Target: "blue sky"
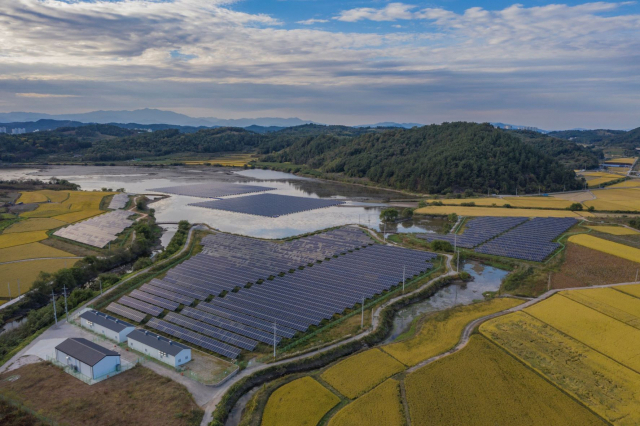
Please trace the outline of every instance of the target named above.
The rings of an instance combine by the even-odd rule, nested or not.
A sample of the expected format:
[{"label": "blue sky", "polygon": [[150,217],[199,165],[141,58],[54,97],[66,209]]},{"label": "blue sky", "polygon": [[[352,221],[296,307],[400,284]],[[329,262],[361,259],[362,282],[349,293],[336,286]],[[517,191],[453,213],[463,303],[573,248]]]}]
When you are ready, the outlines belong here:
[{"label": "blue sky", "polygon": [[632,128],[640,126],[640,6],[635,2],[456,1],[422,2],[403,1],[227,0],[11,0],[0,11],[0,112],[21,111],[64,113],[109,109],[159,108],[202,117],[296,117],[326,123],[361,124],[385,121],[436,123],[447,121],[497,121],[556,129],[582,127]]}]

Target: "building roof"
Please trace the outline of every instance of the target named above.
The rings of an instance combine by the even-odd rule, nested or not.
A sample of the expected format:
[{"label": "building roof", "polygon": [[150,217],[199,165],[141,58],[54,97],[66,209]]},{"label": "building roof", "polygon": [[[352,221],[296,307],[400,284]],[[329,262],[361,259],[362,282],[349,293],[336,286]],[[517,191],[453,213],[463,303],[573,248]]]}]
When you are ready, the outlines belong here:
[{"label": "building roof", "polygon": [[143,329],[136,329],[128,335],[128,338],[134,340],[170,355],[175,356],[185,349],[190,349],[189,347],[163,337]]},{"label": "building roof", "polygon": [[126,328],[136,327],[135,326],[111,316],[94,310],[87,310],[79,317],[81,318],[99,325],[110,330],[114,331],[119,333]]},{"label": "building roof", "polygon": [[120,356],[119,353],[105,348],[84,338],[69,338],[56,346],[56,349],[76,359],[85,364],[91,366],[95,365],[107,356]]}]

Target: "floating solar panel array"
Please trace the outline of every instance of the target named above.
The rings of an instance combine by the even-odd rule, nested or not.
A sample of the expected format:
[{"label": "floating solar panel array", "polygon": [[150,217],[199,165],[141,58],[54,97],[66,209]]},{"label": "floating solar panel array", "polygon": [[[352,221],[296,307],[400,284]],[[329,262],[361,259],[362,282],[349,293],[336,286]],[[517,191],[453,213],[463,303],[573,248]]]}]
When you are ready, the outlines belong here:
[{"label": "floating solar panel array", "polygon": [[121,316],[132,320],[137,322],[141,322],[145,318],[147,314],[143,313],[127,307],[114,302],[107,306],[106,310]]},{"label": "floating solar panel array", "polygon": [[522,225],[515,228],[477,248],[476,251],[482,253],[532,261],[541,262],[558,248],[561,246],[552,241],[563,233],[576,223],[576,219],[570,218],[535,218]]},{"label": "floating solar panel array", "polygon": [[261,194],[249,197],[242,197],[211,201],[190,204],[190,205],[217,210],[248,214],[275,218],[280,216],[344,204],[343,201],[331,199],[322,199],[288,196],[273,194]]},{"label": "floating solar panel array", "polygon": [[101,248],[105,246],[111,241],[117,238],[117,235],[133,224],[134,221],[128,218],[133,214],[131,212],[120,210],[115,210],[60,229],[54,233],[54,235],[71,240],[96,247]]},{"label": "floating solar panel array", "polygon": [[424,239],[430,242],[436,240],[449,241],[452,245],[456,243],[458,247],[467,248],[471,249],[527,221],[527,218],[511,217],[478,217],[470,220],[466,223],[466,228],[463,233],[456,236],[453,234],[440,235],[436,234],[425,234],[417,235],[418,238]]},{"label": "floating solar panel array", "polygon": [[128,194],[124,193],[118,193],[113,196],[108,208],[114,210],[119,209],[123,209],[126,205],[128,202],[129,198]]},{"label": "floating solar panel array", "polygon": [[246,194],[275,190],[276,188],[233,183],[217,182],[194,184],[150,189],[150,191],[203,198],[217,198],[227,196]]}]

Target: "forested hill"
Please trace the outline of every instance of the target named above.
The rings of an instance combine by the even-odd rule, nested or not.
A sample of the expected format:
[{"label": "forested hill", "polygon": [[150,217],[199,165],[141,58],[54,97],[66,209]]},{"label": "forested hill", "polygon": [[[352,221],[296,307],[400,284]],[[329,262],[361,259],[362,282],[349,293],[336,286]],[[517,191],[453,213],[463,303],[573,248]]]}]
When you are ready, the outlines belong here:
[{"label": "forested hill", "polygon": [[571,169],[591,169],[599,167],[599,159],[603,158],[602,151],[598,150],[594,151],[590,149],[571,141],[558,138],[532,131],[520,130],[508,131],[527,143],[558,160],[562,164]]},{"label": "forested hill", "polygon": [[287,149],[266,157],[265,161],[288,162],[303,165],[328,173],[341,173],[349,177],[366,178],[374,182],[396,188],[422,192],[437,193],[469,189],[479,192],[515,193],[516,185],[519,192],[538,192],[540,185],[544,191],[560,191],[580,188],[582,184],[577,180],[574,172],[561,164],[558,160],[531,144],[522,142],[520,138],[487,124],[463,123],[446,123],[410,129],[397,129],[350,138],[341,138],[330,135],[297,141]]},{"label": "forested hill", "polygon": [[586,130],[562,131],[550,132],[548,136],[569,140],[577,143],[597,146],[607,148],[623,148],[628,155],[633,155],[636,148],[640,148],[640,127],[629,131],[611,130],[598,129],[600,130]]}]

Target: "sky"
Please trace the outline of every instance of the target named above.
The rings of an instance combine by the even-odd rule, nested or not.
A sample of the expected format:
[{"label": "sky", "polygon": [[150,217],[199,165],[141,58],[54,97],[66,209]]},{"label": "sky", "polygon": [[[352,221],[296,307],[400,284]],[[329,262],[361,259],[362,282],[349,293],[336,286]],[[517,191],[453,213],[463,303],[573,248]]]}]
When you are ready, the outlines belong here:
[{"label": "sky", "polygon": [[65,113],[146,108],[170,110],[198,117],[238,118],[271,117],[295,117],[325,123],[354,125],[390,121],[428,124],[449,121],[501,122],[549,129],[592,128],[630,129],[640,126],[640,6],[637,2],[521,1],[438,0],[434,1],[275,0],[9,0],[0,8],[0,112],[23,112]]}]

